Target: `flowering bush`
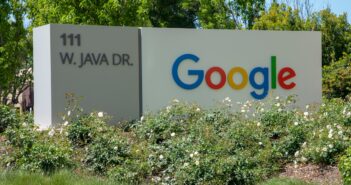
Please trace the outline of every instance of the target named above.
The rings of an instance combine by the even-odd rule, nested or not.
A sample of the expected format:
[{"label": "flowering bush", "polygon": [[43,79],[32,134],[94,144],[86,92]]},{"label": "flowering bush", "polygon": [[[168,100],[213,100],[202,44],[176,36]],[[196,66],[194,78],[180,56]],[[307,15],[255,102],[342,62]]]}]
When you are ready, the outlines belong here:
[{"label": "flowering bush", "polygon": [[19,117],[14,109],[13,109],[9,107],[4,105],[0,105],[0,133],[4,132],[8,126],[14,126],[20,122]]},{"label": "flowering bush", "polygon": [[346,152],[346,154],[341,157],[340,160],[339,165],[339,169],[341,173],[343,178],[344,184],[351,184],[351,147],[349,147]]},{"label": "flowering bush", "polygon": [[71,159],[71,154],[72,150],[66,137],[63,137],[62,132],[60,133],[58,130],[52,129],[48,131],[40,132],[37,127],[32,123],[24,123],[16,127],[10,127],[6,130],[6,134],[8,141],[8,145],[12,148],[9,151],[9,155],[3,156],[1,157],[6,166],[20,169],[32,171],[36,172],[37,171],[45,173],[51,173],[60,169],[70,168],[75,164]]},{"label": "flowering bush", "polygon": [[[287,163],[303,163],[336,164],[339,158],[350,145],[351,102],[337,99],[327,100],[320,106],[309,105],[302,109],[295,106],[293,98],[282,99],[277,97],[265,102],[257,101],[238,102],[234,103],[226,97],[217,108],[205,110],[194,104],[182,103],[177,100],[158,113],[143,115],[140,120],[127,123],[116,127],[107,125],[108,116],[101,112],[96,112],[89,114],[83,114],[82,110],[71,101],[72,108],[66,110],[62,124],[47,131],[40,131],[30,119],[23,119],[23,123],[8,127],[5,133],[9,149],[6,155],[1,155],[1,165],[16,168],[49,173],[62,168],[76,168],[76,170],[106,176],[120,183],[135,184],[145,183],[154,184],[254,184],[269,177],[277,172]],[[339,165],[347,173],[347,157],[343,157]],[[236,106],[238,111],[232,111],[232,106]]]},{"label": "flowering bush", "polygon": [[82,115],[79,117],[75,119],[71,119],[70,121],[65,121],[65,122],[68,126],[67,132],[67,136],[73,145],[78,147],[82,147],[90,143],[97,137],[108,129],[104,119],[97,115],[100,114],[104,114],[102,113],[93,113],[89,115]]},{"label": "flowering bush", "polygon": [[128,144],[125,138],[118,137],[118,133],[114,133],[114,136],[111,132],[110,134],[101,136],[96,138],[86,149],[87,150],[85,160],[86,165],[95,172],[100,174],[104,174],[111,168],[124,162],[129,153],[129,149]]}]

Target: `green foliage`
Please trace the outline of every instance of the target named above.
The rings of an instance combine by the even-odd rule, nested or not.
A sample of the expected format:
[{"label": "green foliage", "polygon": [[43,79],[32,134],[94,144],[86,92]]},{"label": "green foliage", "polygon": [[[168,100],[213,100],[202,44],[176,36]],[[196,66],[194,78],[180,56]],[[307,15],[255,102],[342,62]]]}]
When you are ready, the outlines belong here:
[{"label": "green foliage", "polygon": [[49,174],[57,171],[61,169],[69,169],[74,165],[70,158],[70,152],[71,154],[70,148],[66,145],[58,144],[54,145],[53,142],[48,142],[42,141],[40,142],[35,142],[31,148],[27,153],[21,153],[19,157],[16,162],[16,165],[19,165],[21,169],[28,170],[36,172],[43,172]]},{"label": "green foliage", "polygon": [[314,113],[310,112],[308,116],[304,119],[308,120],[307,124],[307,128],[309,132],[306,139],[299,152],[295,156],[297,161],[305,162],[310,161],[314,163],[323,164],[335,164],[338,158],[346,149],[351,143],[349,137],[351,133],[350,127],[347,123],[351,115],[350,102],[344,102],[341,100],[324,100],[325,102],[318,111]]},{"label": "green foliage", "polygon": [[181,103],[177,100],[158,113],[145,115],[138,121],[130,123],[128,130],[122,130],[116,127],[106,125],[107,116],[100,113],[82,114],[81,110],[74,100],[69,98],[70,106],[66,111],[64,125],[45,131],[41,131],[28,119],[20,118],[27,121],[16,126],[10,126],[5,130],[7,154],[0,154],[1,165],[9,169],[19,169],[49,174],[62,169],[73,169],[79,172],[95,174],[109,178],[116,182],[131,184],[138,184],[142,183],[153,184],[255,184],[268,178],[276,173],[287,163],[299,163],[336,164],[339,158],[350,145],[351,125],[351,102],[339,99],[325,100],[320,107],[312,105],[308,106],[302,110],[295,107],[293,98],[282,99],[277,97],[268,101],[249,101],[235,105],[240,111],[232,111],[232,104],[229,98],[224,99],[222,104],[215,109],[205,110],[194,104]]},{"label": "green foliage", "polygon": [[351,35],[351,27],[347,19],[346,13],[338,16],[332,13],[330,9],[326,9],[319,12],[314,18],[318,25],[317,30],[320,30],[322,33],[322,53],[323,65],[330,65],[334,62],[338,61],[343,57],[344,53],[351,53],[351,48],[350,44],[351,40],[350,33]]},{"label": "green foliage", "polygon": [[198,10],[198,1],[186,0],[170,0],[166,1],[162,0],[153,0],[148,2],[148,6],[149,18],[151,22],[152,26],[157,27],[190,28],[195,28],[194,22],[196,18],[196,14]]},{"label": "green foliage", "polygon": [[8,126],[14,126],[19,123],[19,119],[15,109],[13,109],[9,107],[4,105],[0,105],[0,133],[4,132]]},{"label": "green foliage", "polygon": [[74,146],[80,147],[84,146],[92,142],[97,136],[100,133],[106,132],[107,128],[104,119],[100,118],[95,114],[97,113],[94,113],[90,115],[83,115],[74,120],[73,119],[69,125],[67,130],[68,134],[68,138]]},{"label": "green foliage", "polygon": [[96,1],[84,0],[71,1],[51,0],[27,0],[27,6],[29,10],[28,15],[32,22],[32,26],[39,26],[50,23],[82,24],[105,25],[134,26],[146,26],[150,24],[147,16],[147,12],[145,8],[147,5],[145,0],[121,1],[107,0],[109,1],[101,0]]},{"label": "green foliage", "polygon": [[228,1],[222,0],[210,0],[212,1],[204,0],[200,0],[199,3],[200,3],[199,10],[197,14],[200,28],[213,29],[229,29],[238,28],[241,26],[237,20],[232,20],[230,16],[231,16]]},{"label": "green foliage", "polygon": [[[19,94],[23,91],[23,87],[30,82],[31,78],[31,70],[30,70],[32,62],[31,55],[31,50],[30,41],[27,37],[27,31],[24,26],[23,21],[25,13],[25,9],[24,5],[22,1],[1,1],[0,22],[0,72],[1,76],[0,81],[0,104],[14,104],[18,102],[18,98]],[[11,94],[11,98],[8,96]]]},{"label": "green foliage", "polygon": [[129,150],[128,144],[125,138],[119,137],[117,132],[113,134],[103,135],[95,139],[87,149],[88,150],[86,154],[85,162],[87,166],[97,173],[104,174],[106,173],[108,169],[120,164],[124,162],[126,157],[128,156]]},{"label": "green foliage", "polygon": [[322,10],[318,12],[315,12],[303,20],[298,9],[293,9],[289,6],[285,4],[272,3],[272,4],[267,11],[263,11],[260,17],[258,17],[253,26],[253,29],[258,30],[283,30],[304,31],[302,30],[311,31],[321,31],[322,35],[322,62],[323,66],[331,65],[335,62],[339,60],[343,57],[344,53],[350,53],[351,51],[350,41],[351,37],[351,27],[348,22],[346,14],[343,14],[338,16],[329,9]]},{"label": "green foliage", "polygon": [[[10,155],[1,156],[2,160],[2,164],[12,168],[19,169],[27,170],[35,172],[40,172],[48,174],[64,168],[70,168],[73,166],[73,162],[71,159],[71,152],[70,145],[67,139],[61,135],[62,132],[62,128],[58,130],[52,129],[48,132],[39,132],[37,127],[32,123],[28,123],[24,122],[24,123],[14,127],[10,127],[6,130],[5,134],[8,142],[8,146],[11,148]],[[61,132],[61,133],[55,133],[56,132]]]},{"label": "green foliage", "polygon": [[345,184],[351,184],[351,147],[350,147],[346,150],[346,154],[341,157],[338,165],[339,167],[339,169],[343,178],[344,185]]},{"label": "green foliage", "polygon": [[260,17],[260,12],[264,10],[266,1],[264,0],[229,0],[228,3],[230,7],[231,11],[231,15],[237,19],[241,19],[244,23],[246,28],[248,29],[252,29],[256,19]]},{"label": "green foliage", "polygon": [[350,55],[346,55],[338,61],[331,64],[331,65],[323,67],[323,93],[326,97],[331,98],[339,98],[337,97],[346,98],[351,92],[351,75],[350,77],[351,71],[351,53]]},{"label": "green foliage", "polygon": [[304,20],[299,16],[299,12],[298,10],[294,10],[290,7],[285,4],[281,4],[273,3],[267,12],[262,12],[262,14],[260,18],[256,20],[255,24],[253,25],[253,29],[258,30],[293,30],[295,31],[300,30],[304,30]]}]

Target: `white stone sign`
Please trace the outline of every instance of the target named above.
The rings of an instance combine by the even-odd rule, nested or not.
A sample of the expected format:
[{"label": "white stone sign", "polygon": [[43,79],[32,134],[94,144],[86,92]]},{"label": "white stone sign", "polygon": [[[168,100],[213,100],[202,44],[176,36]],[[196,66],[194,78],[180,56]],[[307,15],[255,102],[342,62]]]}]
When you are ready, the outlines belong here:
[{"label": "white stone sign", "polygon": [[113,122],[124,120],[138,119],[142,112],[155,112],[166,106],[174,99],[197,103],[205,107],[211,107],[228,96],[234,103],[249,100],[264,100],[271,96],[282,96],[297,95],[298,105],[303,105],[320,102],[322,97],[321,52],[321,32],[263,31],[209,30],[183,29],[139,28],[96,26],[47,25],[34,29],[34,64],[35,122],[44,128],[48,128],[51,124],[62,123],[61,117],[64,113],[66,104],[65,93],[72,93],[83,98],[81,104],[86,112],[95,111],[104,111],[113,117]]},{"label": "white stone sign", "polygon": [[64,114],[66,103],[65,97],[66,93],[73,93],[78,97],[82,97],[81,105],[86,112],[93,111],[103,111],[114,117],[113,121],[136,119],[140,117],[139,74],[139,32],[138,28],[119,27],[95,26],[51,25],[34,28],[34,85],[35,101],[34,114],[35,122],[45,129],[51,124],[62,123],[62,115]]},{"label": "white stone sign", "polygon": [[313,32],[271,31],[250,31],[216,30],[170,29],[142,28],[142,47],[143,111],[156,111],[168,104],[174,98],[186,101],[194,102],[206,107],[210,107],[228,97],[235,103],[253,99],[258,100],[266,99],[270,96],[280,96],[297,95],[298,105],[303,105],[320,102],[322,94],[321,79],[321,32]]}]

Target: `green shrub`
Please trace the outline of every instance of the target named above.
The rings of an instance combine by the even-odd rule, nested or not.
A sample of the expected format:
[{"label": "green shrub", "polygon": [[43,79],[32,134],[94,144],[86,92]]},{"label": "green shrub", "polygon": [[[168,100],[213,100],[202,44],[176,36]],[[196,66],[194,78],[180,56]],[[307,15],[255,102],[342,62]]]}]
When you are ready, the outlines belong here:
[{"label": "green shrub", "polygon": [[87,147],[87,151],[85,159],[85,164],[92,170],[97,173],[101,174],[105,174],[109,169],[121,164],[124,162],[129,153],[129,148],[127,140],[123,137],[119,137],[117,132],[111,133],[100,136],[94,139],[92,143]]},{"label": "green shrub", "polygon": [[150,174],[150,168],[147,162],[139,160],[133,159],[128,159],[121,164],[122,165],[117,165],[117,166],[108,171],[108,176],[115,181],[119,182],[123,182],[127,184],[140,184],[145,183],[145,179],[147,179]]},{"label": "green shrub", "polygon": [[351,184],[351,147],[350,147],[346,150],[346,154],[341,157],[338,165],[343,179],[344,184]]},{"label": "green shrub", "polygon": [[28,153],[24,153],[16,162],[19,168],[31,171],[38,172],[42,172],[46,174],[50,174],[56,171],[63,169],[68,169],[73,167],[74,163],[71,159],[71,149],[66,146],[56,144],[53,142],[48,142],[43,141],[39,142],[36,142]]},{"label": "green shrub", "polygon": [[350,55],[346,55],[338,61],[333,63],[329,66],[324,66],[323,69],[323,93],[326,97],[331,98],[344,98],[351,93],[351,53]]},{"label": "green shrub", "polygon": [[4,132],[8,126],[14,126],[20,123],[18,122],[20,121],[16,112],[16,110],[4,105],[0,105],[0,133]]},{"label": "green shrub", "polygon": [[75,120],[71,121],[68,126],[67,133],[68,131],[68,137],[71,142],[74,146],[81,147],[82,147],[92,142],[94,138],[95,138],[99,131],[101,132],[105,130],[106,130],[106,124],[104,120],[100,118],[99,118],[94,114],[90,114],[92,115],[84,115],[79,117]]},{"label": "green shrub", "polygon": [[9,167],[17,169],[22,169],[32,171],[34,172],[51,173],[58,170],[72,167],[74,162],[71,159],[71,155],[72,151],[70,147],[69,141],[62,135],[63,128],[54,129],[54,128],[47,131],[39,131],[37,127],[32,123],[25,123],[27,124],[22,124],[17,127],[9,127],[6,131],[7,140],[8,144],[11,149],[8,155],[4,157],[3,162]]}]

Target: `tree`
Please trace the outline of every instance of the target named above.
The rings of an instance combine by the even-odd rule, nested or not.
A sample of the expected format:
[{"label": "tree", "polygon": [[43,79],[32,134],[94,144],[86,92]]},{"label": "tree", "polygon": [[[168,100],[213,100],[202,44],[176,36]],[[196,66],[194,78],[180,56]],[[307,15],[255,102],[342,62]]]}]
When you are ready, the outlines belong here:
[{"label": "tree", "polygon": [[18,102],[18,98],[24,87],[30,81],[31,77],[31,72],[30,68],[32,63],[31,54],[31,48],[30,43],[27,37],[27,32],[24,26],[23,21],[25,13],[25,9],[22,1],[14,0],[1,0],[0,3],[1,10],[0,21],[0,72],[1,76],[0,83],[0,96],[2,104],[14,104]]},{"label": "tree", "polygon": [[256,20],[255,25],[254,23],[253,29],[258,30],[292,30],[296,31],[300,30],[304,30],[304,20],[299,16],[299,12],[297,9],[293,10],[292,9],[292,8],[283,3],[284,4],[273,3],[269,9],[268,12],[263,12],[260,18]]},{"label": "tree", "polygon": [[199,0],[200,4],[198,14],[197,14],[200,27],[202,28],[217,29],[232,29],[239,28],[240,26],[235,16],[234,18],[228,3],[224,0]]},{"label": "tree", "polygon": [[149,18],[151,22],[153,27],[161,27],[182,28],[195,28],[196,13],[198,12],[199,4],[197,0],[194,1],[190,0],[148,0],[148,6]]},{"label": "tree", "polygon": [[265,9],[265,5],[266,1],[264,0],[227,0],[229,6],[233,13],[235,13],[237,21],[242,20],[245,25],[246,29],[251,29],[253,27],[255,20],[259,18],[260,16],[260,12],[264,11]]},{"label": "tree", "polygon": [[151,24],[148,18],[147,5],[147,0],[71,0],[27,0],[27,6],[29,10],[28,14],[30,19],[32,20],[32,26],[39,26],[50,23],[82,24],[107,25],[130,26],[147,26]]}]

